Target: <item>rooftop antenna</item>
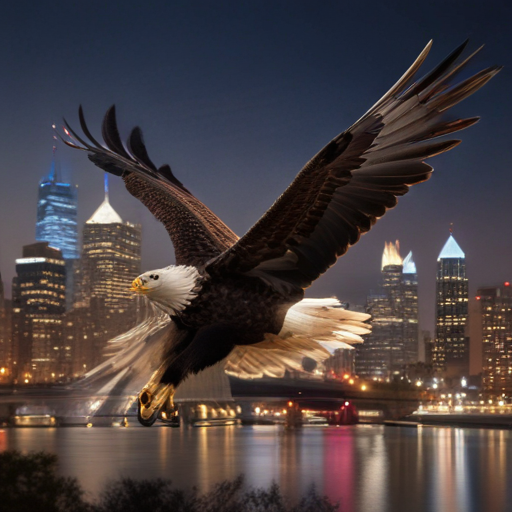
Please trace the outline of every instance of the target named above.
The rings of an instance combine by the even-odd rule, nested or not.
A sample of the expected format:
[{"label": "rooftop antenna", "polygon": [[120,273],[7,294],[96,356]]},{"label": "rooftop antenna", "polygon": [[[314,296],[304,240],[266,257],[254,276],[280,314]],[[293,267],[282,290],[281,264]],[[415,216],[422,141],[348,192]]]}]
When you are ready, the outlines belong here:
[{"label": "rooftop antenna", "polygon": [[108,179],[108,175],[105,171],[104,176],[104,183],[105,201],[108,202],[109,202],[109,188]]},{"label": "rooftop antenna", "polygon": [[53,135],[52,159],[50,174],[49,175],[50,181],[54,183],[60,180],[60,176],[58,174],[58,168],[56,159],[57,143],[57,137],[55,133],[55,129],[56,127],[55,123],[52,123],[52,129],[54,130]]}]

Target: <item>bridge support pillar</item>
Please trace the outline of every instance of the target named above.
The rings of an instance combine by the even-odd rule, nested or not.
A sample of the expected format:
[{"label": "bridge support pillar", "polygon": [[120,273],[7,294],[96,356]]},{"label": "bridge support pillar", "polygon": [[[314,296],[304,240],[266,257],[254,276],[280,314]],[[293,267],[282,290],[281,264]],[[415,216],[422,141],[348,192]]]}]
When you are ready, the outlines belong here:
[{"label": "bridge support pillar", "polygon": [[297,402],[289,401],[287,405],[287,411],[285,424],[285,428],[298,428],[302,427],[302,412],[300,407]]}]

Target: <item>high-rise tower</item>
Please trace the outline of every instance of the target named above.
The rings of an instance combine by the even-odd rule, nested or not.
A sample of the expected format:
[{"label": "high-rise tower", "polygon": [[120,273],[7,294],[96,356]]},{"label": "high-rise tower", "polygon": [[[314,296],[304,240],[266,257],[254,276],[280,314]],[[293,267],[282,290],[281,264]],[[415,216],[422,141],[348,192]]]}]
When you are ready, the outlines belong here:
[{"label": "high-rise tower", "polygon": [[11,354],[10,331],[8,324],[8,317],[5,305],[4,292],[4,287],[2,279],[0,274],[0,383],[6,382],[10,376],[10,358]]},{"label": "high-rise tower", "polygon": [[390,300],[390,305],[392,309],[394,316],[398,317],[402,316],[403,307],[402,286],[401,287],[402,280],[403,262],[399,252],[400,248],[398,239],[394,245],[392,242],[386,243],[382,258],[382,266],[381,268],[383,287]]},{"label": "high-rise tower", "polygon": [[106,308],[114,312],[124,312],[134,308],[135,303],[134,296],[130,291],[130,284],[141,272],[141,230],[140,225],[124,222],[110,204],[107,187],[104,200],[99,207],[87,221],[83,230],[83,240],[82,263],[84,276],[83,293],[89,299],[98,298],[103,300]]},{"label": "high-rise tower", "polygon": [[83,230],[81,269],[79,291],[75,305],[92,311],[94,320],[91,325],[92,332],[87,336],[89,347],[81,347],[83,363],[88,369],[101,361],[103,347],[110,338],[127,330],[133,326],[136,318],[137,302],[130,290],[130,284],[141,272],[141,226],[124,222],[109,202],[107,181],[105,181],[105,197],[103,202],[86,223]]},{"label": "high-rise tower", "polygon": [[13,358],[13,369],[19,382],[48,382],[58,380],[62,345],[62,325],[65,308],[65,263],[59,250],[49,246],[47,242],[40,242],[23,247],[23,257],[16,260],[16,275],[13,280],[13,311],[12,318]]},{"label": "high-rise tower", "polygon": [[432,356],[434,369],[438,372],[450,376],[459,376],[468,375],[469,369],[469,344],[465,335],[465,331],[468,314],[468,281],[466,274],[465,254],[455,240],[451,233],[437,260],[436,297],[436,333]]},{"label": "high-rise tower", "polygon": [[483,390],[494,396],[500,397],[504,394],[510,397],[512,393],[512,288],[509,282],[505,282],[502,286],[480,288],[478,291],[477,300],[480,307],[478,312],[480,316],[483,351]]},{"label": "high-rise tower", "polygon": [[418,361],[419,327],[418,290],[418,281],[417,277],[416,266],[413,260],[412,252],[410,252],[403,261],[403,267],[401,279],[402,281],[402,306],[404,346],[404,358],[406,363],[414,363]]},{"label": "high-rise tower", "polygon": [[78,245],[77,222],[77,190],[75,186],[62,181],[56,161],[55,151],[54,147],[50,173],[39,182],[36,230],[36,241],[49,241],[49,245],[60,250],[64,259],[75,259],[79,258]]},{"label": "high-rise tower", "polygon": [[47,242],[51,246],[60,250],[66,263],[66,273],[68,281],[66,286],[67,294],[66,302],[69,309],[71,307],[74,287],[73,283],[74,269],[79,254],[78,247],[77,220],[77,187],[61,180],[56,154],[56,147],[54,146],[51,166],[49,174],[42,179],[39,184],[38,196],[36,230],[36,241]]},{"label": "high-rise tower", "polygon": [[365,339],[364,343],[356,347],[356,371],[359,376],[366,377],[389,378],[394,372],[399,372],[404,363],[403,336],[403,321],[402,317],[403,301],[401,289],[402,261],[399,252],[399,244],[397,240],[396,244],[386,242],[383,254],[381,267],[382,285],[379,290],[371,292],[367,298],[366,308],[371,317],[372,331]]},{"label": "high-rise tower", "polygon": [[387,378],[400,374],[407,364],[417,362],[418,358],[418,301],[416,269],[411,252],[403,261],[399,253],[399,242],[394,243],[386,243],[382,258],[381,274],[382,278],[382,285],[379,290],[371,292],[367,299],[366,309],[372,316],[372,332],[365,339],[364,343],[356,347],[356,371],[360,376],[367,377]]}]

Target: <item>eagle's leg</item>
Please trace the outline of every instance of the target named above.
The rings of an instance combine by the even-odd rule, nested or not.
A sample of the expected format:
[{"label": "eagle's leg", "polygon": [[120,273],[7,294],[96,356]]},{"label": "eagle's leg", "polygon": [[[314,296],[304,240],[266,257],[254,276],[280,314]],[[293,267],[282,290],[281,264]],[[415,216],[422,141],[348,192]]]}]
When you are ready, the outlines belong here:
[{"label": "eagle's leg", "polygon": [[176,326],[178,330],[174,332],[173,343],[165,357],[163,362],[140,393],[138,399],[138,421],[144,426],[152,426],[158,417],[159,413],[169,400],[172,406],[175,387],[171,384],[162,382],[162,377],[173,360],[184,351],[194,338],[196,332],[180,328]]},{"label": "eagle's leg", "polygon": [[221,324],[202,328],[195,333],[187,332],[187,341],[181,340],[178,345],[174,345],[166,359],[139,395],[138,402],[138,421],[145,426],[151,426],[156,420],[160,411],[167,401],[171,400],[178,385],[190,374],[195,374],[225,358],[233,349],[236,343],[241,340],[241,333],[239,329],[228,325]]},{"label": "eagle's leg", "polygon": [[156,420],[160,411],[169,399],[172,403],[172,397],[174,394],[174,387],[170,384],[163,384],[157,381],[146,386],[139,395],[138,400],[138,421],[144,426],[152,426]]}]

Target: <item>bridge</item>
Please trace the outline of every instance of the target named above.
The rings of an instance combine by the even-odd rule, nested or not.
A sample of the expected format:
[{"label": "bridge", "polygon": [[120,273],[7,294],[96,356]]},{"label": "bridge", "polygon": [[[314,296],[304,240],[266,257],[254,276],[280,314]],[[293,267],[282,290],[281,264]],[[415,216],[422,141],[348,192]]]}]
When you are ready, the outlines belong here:
[{"label": "bridge", "polygon": [[361,390],[361,383],[357,386],[334,380],[300,379],[285,378],[281,379],[264,378],[253,380],[243,380],[230,377],[231,392],[235,401],[244,403],[251,402],[264,402],[268,403],[277,402],[285,404],[289,400],[299,404],[302,409],[308,409],[314,411],[332,411],[337,410],[347,401],[351,402],[360,412],[371,411],[380,411],[379,418],[383,420],[395,420],[406,417],[417,409],[423,394],[414,389],[408,389],[404,386],[396,386],[392,384],[372,383],[362,384],[366,388]]},{"label": "bridge", "polygon": [[[356,408],[362,417],[371,412],[373,417],[378,420],[396,420],[407,416],[417,409],[422,396],[420,392],[405,387],[379,383],[372,383],[352,385],[341,381],[300,378],[284,378],[280,379],[268,378],[246,380],[229,377],[229,384],[233,401],[227,400],[225,396],[218,400],[195,400],[189,397],[184,400],[176,399],[184,418],[189,418],[193,421],[202,406],[203,419],[216,417],[215,408],[227,414],[229,418],[248,418],[259,404],[266,404],[270,407],[288,409],[291,401],[298,410],[321,411],[339,411],[347,401]],[[105,424],[111,424],[113,418],[126,416],[120,410],[126,410],[126,404],[133,398],[122,395],[105,397],[91,396],[90,392],[73,390],[63,386],[6,388],[0,388],[0,425],[12,423],[16,410],[23,406],[36,407],[45,407],[53,412],[61,424],[85,424],[89,422],[82,410],[85,403],[94,405],[94,401],[102,402],[98,409],[90,416],[95,416],[95,423],[100,423],[100,417],[105,417]],[[105,406],[115,401],[115,407]],[[133,409],[129,415],[135,415]]]}]

